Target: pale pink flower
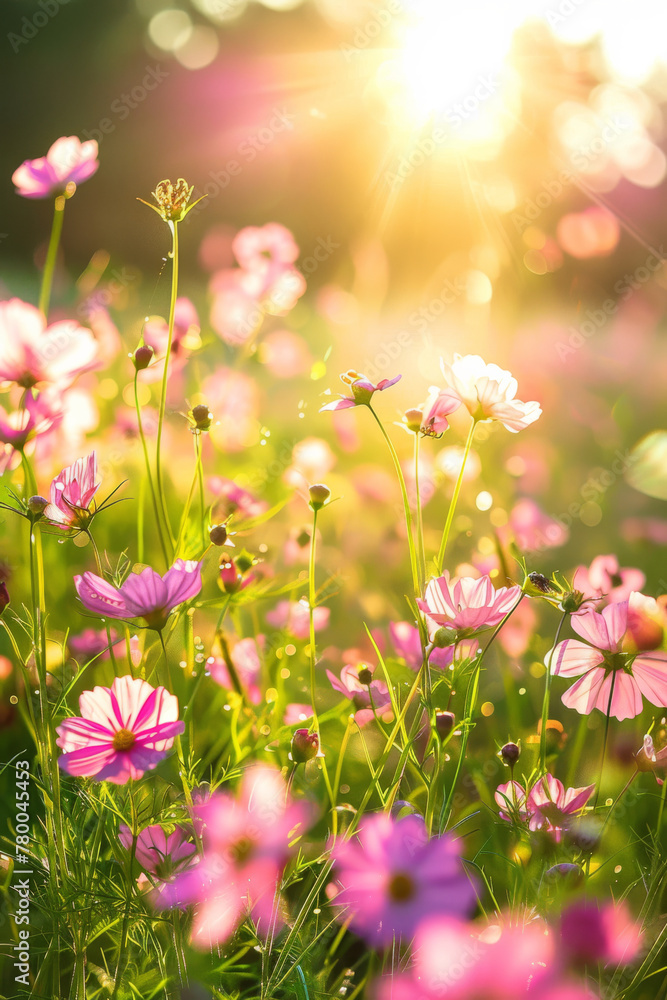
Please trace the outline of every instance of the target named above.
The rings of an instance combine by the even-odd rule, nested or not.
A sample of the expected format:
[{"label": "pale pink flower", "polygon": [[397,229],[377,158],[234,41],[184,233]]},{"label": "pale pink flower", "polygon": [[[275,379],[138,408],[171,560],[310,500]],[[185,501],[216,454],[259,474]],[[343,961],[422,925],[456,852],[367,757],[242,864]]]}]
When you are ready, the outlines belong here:
[{"label": "pale pink flower", "polygon": [[[419,629],[408,621],[390,622],[389,627],[390,635],[396,654],[404,659],[407,666],[416,671],[420,669],[423,659]],[[440,669],[446,669],[454,663],[466,658],[473,658],[477,653],[479,646],[476,640],[464,640],[457,644],[433,649],[429,656],[429,664]]]},{"label": "pale pink flower", "polygon": [[321,438],[313,437],[307,437],[296,443],[292,451],[292,463],[286,470],[283,477],[286,484],[300,490],[308,500],[308,489],[311,484],[324,481],[327,474],[336,462],[336,456],[327,442]]},{"label": "pale pink flower", "polygon": [[[232,664],[236,671],[240,682],[251,704],[259,704],[262,700],[262,692],[259,682],[261,675],[261,666],[260,651],[264,646],[265,641],[263,635],[259,634],[254,637],[245,638],[240,640],[231,648],[230,655]],[[210,657],[207,662],[207,669],[216,682],[228,690],[234,690],[234,685],[224,659],[220,657]]]},{"label": "pale pink flower", "polygon": [[46,520],[66,530],[73,528],[85,528],[96,511],[89,509],[102,481],[98,477],[96,452],[94,451],[86,459],[80,458],[72,465],[64,469],[53,479],[50,489],[50,501],[43,512]]},{"label": "pale pink flower", "polygon": [[[294,602],[284,600],[278,603],[275,608],[266,613],[266,621],[273,627],[279,629],[285,629],[298,639],[307,639],[309,635],[309,607],[305,600]],[[315,632],[321,631],[329,625],[330,609],[321,606],[314,608],[313,615]]]},{"label": "pale pink flower", "polygon": [[529,815],[526,791],[520,783],[515,780],[511,780],[498,786],[494,796],[496,802],[500,808],[500,817],[504,820],[510,822],[525,822]]},{"label": "pale pink flower", "polygon": [[241,487],[232,480],[222,476],[210,476],[207,481],[207,489],[216,497],[222,498],[225,515],[238,513],[247,518],[254,518],[268,510],[268,502],[259,499],[251,492]]},{"label": "pale pink flower", "polygon": [[310,816],[305,804],[291,804],[281,772],[258,763],[245,771],[238,799],[226,791],[215,793],[195,811],[202,833],[204,853],[201,863],[165,888],[163,898],[178,903],[197,903],[191,943],[205,950],[228,939],[249,913],[262,934],[268,933],[273,921],[281,923],[281,904],[277,894],[278,880],[289,858],[297,832],[301,832]]},{"label": "pale pink flower", "polygon": [[450,390],[442,390],[437,387],[431,387],[428,397],[422,408],[422,419],[420,431],[424,435],[434,437],[440,437],[449,427],[448,417],[461,406],[461,399],[456,393]]},{"label": "pale pink flower", "polygon": [[386,682],[374,678],[375,666],[365,661],[354,663],[348,663],[343,666],[339,678],[327,669],[326,674],[333,688],[351,700],[356,709],[355,718],[357,725],[362,726],[373,720],[376,714],[381,718],[392,715],[391,698]]},{"label": "pale pink flower", "polygon": [[268,223],[261,227],[248,226],[240,230],[235,236],[232,242],[232,249],[241,267],[251,271],[261,271],[270,263],[294,264],[299,255],[299,249],[291,232],[284,226],[278,223]]},{"label": "pale pink flower", "polygon": [[332,410],[338,410],[361,405],[369,405],[374,393],[378,391],[383,391],[397,383],[403,377],[399,375],[391,379],[383,379],[374,385],[366,376],[353,370],[350,370],[340,375],[341,381],[350,388],[351,395],[347,396],[339,394],[337,399],[327,403],[320,407],[320,412]]},{"label": "pale pink flower", "polygon": [[[150,825],[141,830],[137,836],[135,848],[135,858],[150,878],[143,876],[138,880],[140,887],[152,887],[149,897],[153,906],[158,910],[179,904],[175,900],[163,901],[163,896],[167,887],[180,875],[197,865],[199,861],[196,845],[189,839],[189,834],[178,826],[169,835],[164,828],[158,825]],[[133,837],[131,829],[122,823],[119,828],[119,841],[128,852],[132,850]]]},{"label": "pale pink flower", "polygon": [[[191,300],[186,297],[180,297],[176,300],[174,314],[174,325],[169,363],[169,371],[170,377],[181,371],[187,362],[191,345],[198,342],[200,329],[197,311]],[[155,360],[145,369],[141,371],[139,376],[142,381],[152,382],[163,378],[165,358],[169,335],[169,325],[161,316],[151,316],[145,323],[143,329],[143,340],[146,345],[152,348],[155,354]]]},{"label": "pale pink flower", "polygon": [[286,705],[283,717],[283,723],[288,726],[296,725],[306,721],[313,717],[313,713],[312,706],[302,703],[290,703]]},{"label": "pale pink flower", "polygon": [[509,656],[516,659],[522,656],[530,646],[530,642],[536,632],[538,624],[538,616],[535,610],[535,603],[524,599],[503,627],[498,637],[498,642]]},{"label": "pale pink flower", "polygon": [[119,639],[117,631],[111,628],[108,635],[105,629],[98,630],[90,628],[77,635],[68,635],[67,644],[70,651],[74,656],[86,661],[96,658],[106,660],[110,658],[109,637],[116,652],[123,650],[125,643],[123,639]]},{"label": "pale pink flower", "polygon": [[259,407],[259,391],[255,380],[243,372],[221,366],[203,381],[201,391],[215,417],[215,422],[211,425],[209,436],[215,447],[226,453],[240,451],[259,440],[260,423],[258,421]]},{"label": "pale pink flower", "polygon": [[69,385],[80,374],[97,366],[98,347],[92,333],[72,320],[65,320],[54,323],[47,327],[45,318],[37,308],[17,298],[0,302],[0,388],[8,388],[13,382],[24,388],[31,388],[37,385],[52,384],[61,389]]},{"label": "pale pink flower", "polygon": [[261,342],[259,350],[260,360],[268,369],[274,377],[284,379],[292,378],[310,371],[313,359],[303,338],[289,330],[275,330],[266,335]]},{"label": "pale pink flower", "polygon": [[523,498],[516,503],[510,512],[509,521],[509,528],[514,535],[516,543],[521,552],[537,552],[549,548],[561,546],[567,542],[569,535],[568,530],[559,522],[544,512],[535,501],[529,498]]},{"label": "pale pink flower", "polygon": [[28,391],[23,409],[8,413],[0,406],[0,442],[4,446],[0,450],[0,473],[4,472],[9,465],[13,466],[14,462],[29,442],[39,438],[56,428],[62,419],[62,402],[59,394],[52,392],[40,392],[34,396]]},{"label": "pale pink flower", "polygon": [[422,921],[435,914],[466,915],[475,907],[476,888],[463,867],[457,840],[447,834],[429,839],[423,819],[415,814],[395,820],[385,812],[364,817],[354,838],[338,840],[332,851],[337,892],[332,901],[342,920],[349,920],[351,928],[371,945],[388,946],[401,939],[408,943]]},{"label": "pale pink flower", "polygon": [[486,364],[479,355],[455,356],[451,365],[441,360],[441,368],[448,387],[454,391],[475,420],[497,420],[511,432],[518,432],[538,419],[542,411],[537,401],[525,403],[515,398],[518,387],[517,383],[510,373],[494,364]]},{"label": "pale pink flower", "polygon": [[118,589],[102,578],[90,572],[73,577],[79,598],[87,609],[105,617],[124,619],[142,617],[148,627],[160,631],[165,625],[171,611],[198,594],[202,588],[201,571],[201,562],[178,559],[163,577],[149,567],[144,567],[139,574],[131,573]]},{"label": "pale pink flower", "polygon": [[639,926],[633,919],[626,904],[611,901],[600,904],[596,901],[584,899],[571,903],[560,917],[560,949],[562,957],[568,962],[578,968],[597,965],[599,963],[617,965],[633,963],[641,949],[643,935]]},{"label": "pale pink flower", "polygon": [[561,832],[570,825],[572,817],[580,813],[593,793],[596,785],[565,789],[561,782],[548,773],[533,786],[528,796],[527,803],[530,830],[545,830],[553,836],[556,841],[560,840]]},{"label": "pale pink flower", "polygon": [[589,567],[581,566],[575,571],[574,582],[574,588],[584,593],[587,597],[604,598],[609,603],[616,603],[628,600],[632,592],[640,592],[646,581],[645,575],[641,570],[634,568],[621,568],[617,557],[613,554],[596,556]]},{"label": "pale pink flower", "polygon": [[63,751],[58,763],[68,774],[79,777],[92,777],[118,784],[139,778],[148,770],[155,768],[173,745],[175,737],[184,732],[184,723],[178,720],[178,700],[162,687],[154,688],[143,680],[126,675],[114,679],[111,688],[98,686],[81,694],[79,701],[81,717],[66,718],[57,729],[57,744]]},{"label": "pale pink flower", "polygon": [[620,720],[636,717],[643,709],[642,697],[658,707],[667,707],[667,653],[659,651],[637,653],[633,644],[626,641],[631,618],[631,608],[645,601],[643,595],[630,594],[630,600],[608,605],[600,611],[590,610],[570,618],[572,628],[582,639],[565,639],[546,655],[545,663],[554,675],[580,678],[562,696],[563,703],[581,714],[588,714],[595,708]]},{"label": "pale pink flower", "polygon": [[469,577],[451,577],[447,570],[441,577],[432,579],[427,586],[424,599],[417,602],[425,616],[431,637],[441,628],[451,630],[451,642],[474,636],[487,629],[497,626],[515,606],[521,597],[521,588],[517,586],[495,589],[489,576],[484,576],[477,579]]},{"label": "pale pink flower", "polygon": [[25,161],[13,172],[12,181],[17,189],[17,193],[26,198],[39,199],[63,193],[69,184],[78,185],[91,177],[98,169],[98,145],[95,140],[81,141],[75,136],[60,138],[53,143],[44,157]]}]

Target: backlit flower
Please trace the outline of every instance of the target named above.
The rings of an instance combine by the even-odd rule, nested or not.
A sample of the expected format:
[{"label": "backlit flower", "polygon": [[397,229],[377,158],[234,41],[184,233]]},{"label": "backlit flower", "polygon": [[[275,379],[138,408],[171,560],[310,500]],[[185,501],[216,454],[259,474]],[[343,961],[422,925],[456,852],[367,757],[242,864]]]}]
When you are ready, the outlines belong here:
[{"label": "backlit flower", "polygon": [[[151,886],[150,900],[157,910],[178,904],[171,898],[168,903],[162,899],[166,888],[176,877],[194,867],[199,861],[196,846],[182,828],[177,827],[169,835],[164,828],[158,825],[149,825],[139,832],[136,840],[134,856],[149,877],[143,876],[138,880],[140,886]],[[132,850],[133,833],[127,825],[121,824],[119,828],[119,841],[128,852]]]},{"label": "backlit flower", "polygon": [[354,838],[338,841],[332,851],[337,891],[333,902],[342,919],[350,919],[350,927],[371,945],[386,946],[401,938],[408,943],[423,919],[435,914],[466,915],[475,907],[476,891],[462,864],[457,840],[447,834],[429,839],[423,818],[411,814],[397,821],[384,813],[364,817]]},{"label": "backlit flower", "polygon": [[320,412],[331,410],[338,410],[360,405],[369,405],[373,395],[376,391],[383,391],[397,383],[403,377],[399,375],[391,379],[383,379],[374,385],[367,377],[353,370],[350,370],[340,376],[344,384],[350,387],[351,395],[347,396],[340,394],[337,399],[327,403],[320,407]]},{"label": "backlit flower", "polygon": [[495,420],[501,423],[511,432],[518,432],[537,420],[542,412],[538,403],[534,401],[525,403],[515,398],[518,386],[511,373],[494,364],[486,364],[479,355],[455,355],[452,365],[441,360],[441,368],[448,387],[454,391],[476,421]]},{"label": "backlit flower", "polygon": [[98,144],[95,140],[81,141],[75,136],[60,138],[53,143],[44,157],[25,161],[13,172],[12,181],[17,189],[17,193],[26,198],[40,199],[64,193],[69,184],[77,185],[90,178],[98,169]]},{"label": "backlit flower", "polygon": [[645,575],[641,570],[634,568],[621,568],[617,557],[612,554],[595,556],[589,567],[581,566],[575,571],[574,586],[588,597],[603,598],[609,603],[615,603],[628,600],[632,592],[640,592],[646,581]]},{"label": "backlit flower", "polygon": [[47,327],[45,318],[37,308],[17,298],[6,301],[0,302],[0,388],[8,388],[13,382],[24,388],[31,388],[37,385],[52,384],[61,389],[69,385],[80,374],[97,366],[98,346],[91,332],[72,320],[65,320],[54,323]]},{"label": "backlit flower", "polygon": [[587,803],[594,791],[595,785],[566,789],[561,782],[550,774],[547,774],[532,787],[527,800],[527,808],[529,815],[529,827],[532,831],[543,829],[552,834],[557,841],[560,839],[561,831],[570,825],[572,817],[577,815]]},{"label": "backlit flower", "polygon": [[598,963],[618,965],[632,963],[641,949],[642,935],[640,928],[633,920],[626,904],[610,902],[600,903],[594,900],[583,899],[571,904],[562,912],[560,920],[560,949],[563,958],[576,967],[594,966]]},{"label": "backlit flower", "polygon": [[72,465],[64,469],[53,479],[50,489],[50,501],[45,508],[44,515],[46,520],[66,530],[72,528],[85,529],[95,512],[90,507],[102,481],[98,477],[96,453],[94,451],[85,459],[79,459]]},{"label": "backlit flower", "polygon": [[57,745],[64,751],[59,759],[59,766],[72,776],[94,778],[120,784],[139,778],[148,770],[155,768],[173,745],[175,737],[184,732],[184,723],[178,720],[178,700],[162,687],[154,688],[143,680],[126,675],[114,679],[111,688],[98,686],[80,696],[79,702],[81,717],[66,718],[57,729]]},{"label": "backlit flower", "polygon": [[631,636],[626,640],[631,620],[632,606],[644,601],[643,595],[630,594],[630,600],[608,605],[600,611],[589,610],[570,619],[572,628],[582,639],[565,639],[546,655],[545,663],[554,675],[578,679],[562,696],[563,703],[581,714],[588,714],[595,708],[620,720],[636,717],[643,709],[643,697],[658,707],[667,707],[667,653],[661,651],[637,652]]},{"label": "backlit flower", "polygon": [[325,671],[333,688],[351,700],[356,708],[355,719],[357,725],[362,726],[368,723],[377,715],[381,718],[392,714],[391,699],[387,685],[384,681],[374,678],[375,666],[364,661],[353,663],[344,664],[338,679],[330,670]]},{"label": "backlit flower", "polygon": [[105,617],[125,619],[132,618],[143,618],[149,628],[159,631],[163,628],[171,611],[198,594],[202,588],[201,564],[195,561],[178,559],[162,578],[153,568],[145,567],[139,574],[131,573],[119,589],[115,587],[102,578],[90,572],[86,572],[81,576],[75,576],[74,581],[79,598],[87,609]]},{"label": "backlit flower", "polygon": [[446,570],[441,577],[432,579],[427,586],[424,599],[418,601],[418,606],[425,615],[431,640],[440,628],[452,633],[447,643],[452,643],[462,638],[469,638],[487,629],[497,626],[514,607],[521,596],[521,588],[516,586],[495,589],[489,576],[483,576],[478,579],[470,577],[451,577]]}]

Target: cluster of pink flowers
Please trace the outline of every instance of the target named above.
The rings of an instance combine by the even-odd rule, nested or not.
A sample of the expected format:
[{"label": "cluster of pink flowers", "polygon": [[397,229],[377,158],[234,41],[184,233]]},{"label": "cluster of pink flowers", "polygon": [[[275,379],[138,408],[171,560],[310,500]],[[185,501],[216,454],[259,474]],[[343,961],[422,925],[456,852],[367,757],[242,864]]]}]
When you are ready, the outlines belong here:
[{"label": "cluster of pink flowers", "polygon": [[548,773],[539,779],[528,792],[518,781],[512,780],[497,787],[495,795],[496,802],[500,808],[500,817],[509,822],[528,822],[530,831],[543,830],[553,836],[554,840],[559,841],[563,832],[572,824],[572,818],[578,816],[594,792],[595,785],[565,789],[561,782]]}]

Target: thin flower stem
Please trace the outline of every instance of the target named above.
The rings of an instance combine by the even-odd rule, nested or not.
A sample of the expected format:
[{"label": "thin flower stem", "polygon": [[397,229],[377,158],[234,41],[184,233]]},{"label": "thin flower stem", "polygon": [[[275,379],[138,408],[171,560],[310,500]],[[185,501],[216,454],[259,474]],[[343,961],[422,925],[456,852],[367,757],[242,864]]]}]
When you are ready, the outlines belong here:
[{"label": "thin flower stem", "polygon": [[563,626],[566,620],[569,616],[568,612],[564,612],[559,622],[555,637],[553,646],[550,653],[546,671],[545,684],[541,721],[540,742],[540,776],[546,773],[546,738],[549,713],[550,693],[552,674],[552,666],[553,656],[558,643]]},{"label": "thin flower stem", "polygon": [[[85,532],[92,546],[99,576],[104,579],[104,575],[101,560],[98,548],[90,530],[85,529]],[[118,676],[118,667],[111,637],[111,630],[108,622],[105,622],[105,626],[108,643],[110,659],[115,676]]]},{"label": "thin flower stem", "polygon": [[606,755],[611,708],[615,686],[616,672],[612,672],[610,691],[605,719],[605,727],[604,732],[602,753],[599,771],[599,780],[597,786],[593,807],[593,814],[595,814],[597,807],[601,788]]},{"label": "thin flower stem", "polygon": [[414,434],[414,470],[416,501],[416,511],[417,533],[419,587],[420,595],[423,593],[426,577],[426,563],[423,528],[422,506],[419,481],[419,463],[420,435],[418,432]]},{"label": "thin flower stem", "polygon": [[161,461],[161,448],[163,427],[166,409],[166,402],[169,367],[173,341],[175,317],[175,309],[178,290],[178,270],[179,266],[178,245],[178,225],[176,221],[170,221],[169,225],[172,235],[172,278],[170,307],[168,325],[168,338],[165,357],[160,400],[156,446],[156,471],[157,491],[160,503],[165,527],[173,548],[174,540],[169,520],[163,485]]},{"label": "thin flower stem", "polygon": [[460,492],[463,480],[468,457],[470,452],[476,428],[478,422],[473,419],[467,438],[461,465],[450,503],[437,558],[435,565],[438,574],[442,574],[445,553],[449,538],[450,531]]},{"label": "thin flower stem", "polygon": [[202,543],[204,550],[207,546],[206,525],[205,521],[206,511],[204,483],[202,453],[202,443],[201,434],[197,434],[195,438],[196,463],[199,486],[201,518],[200,518],[202,537]]},{"label": "thin flower stem", "polygon": [[599,834],[600,840],[610,820],[613,813],[621,799],[639,774],[639,770],[635,770],[626,783],[621,791],[618,795],[609,809],[609,810]]},{"label": "thin flower stem", "polygon": [[157,497],[152,475],[149,455],[141,415],[141,408],[138,393],[138,370],[134,378],[134,392],[139,434],[143,451],[147,477],[151,494],[156,526],[161,547],[166,567],[170,567],[170,561],[163,533],[160,511],[158,504]]},{"label": "thin flower stem", "polygon": [[138,835],[137,815],[133,795],[133,781],[130,777],[128,784],[128,796],[130,801],[132,842],[128,865],[128,886],[119,946],[119,951],[114,980],[114,986],[110,1000],[116,1000],[122,977],[126,964],[126,951],[130,912],[134,886],[133,871]]},{"label": "thin flower stem", "polygon": [[403,473],[399,458],[394,446],[382,422],[369,402],[368,407],[380,429],[391,455],[401,491],[404,511],[414,593],[415,597],[421,597],[417,560],[414,543],[412,517],[407,490]]},{"label": "thin flower stem", "polygon": [[53,279],[64,218],[64,212],[66,199],[63,195],[59,195],[55,198],[54,207],[54,213],[50,237],[43,274],[38,307],[47,321]]},{"label": "thin flower stem", "polygon": [[310,543],[309,566],[309,643],[310,665],[310,688],[313,717],[313,730],[319,734],[319,724],[316,706],[316,676],[315,672],[316,662],[316,647],[314,617],[315,593],[315,564],[317,521],[318,510],[313,510],[313,525]]}]

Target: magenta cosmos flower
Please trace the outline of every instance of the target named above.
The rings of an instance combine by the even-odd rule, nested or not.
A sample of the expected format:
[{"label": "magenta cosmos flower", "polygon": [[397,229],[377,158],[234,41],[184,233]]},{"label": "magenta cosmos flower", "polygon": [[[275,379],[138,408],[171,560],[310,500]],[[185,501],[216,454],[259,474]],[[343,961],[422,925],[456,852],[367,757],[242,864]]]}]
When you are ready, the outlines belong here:
[{"label": "magenta cosmos flower", "polygon": [[333,688],[351,700],[356,709],[355,720],[358,725],[362,726],[369,722],[377,715],[381,718],[392,715],[391,699],[387,685],[384,681],[372,678],[376,667],[364,661],[353,664],[345,664],[338,679],[330,670],[325,671]]},{"label": "magenta cosmos flower", "polygon": [[397,383],[403,377],[399,375],[391,379],[383,379],[374,385],[367,377],[353,370],[350,370],[340,375],[341,381],[346,385],[350,387],[351,395],[347,396],[340,394],[337,399],[327,403],[320,408],[320,412],[343,409],[359,405],[369,405],[373,395],[376,391],[383,391]]},{"label": "magenta cosmos flower", "polygon": [[351,839],[337,842],[331,852],[335,864],[336,892],[333,901],[342,919],[350,919],[350,926],[367,942],[376,946],[390,945],[397,939],[409,940],[422,920],[435,914],[466,915],[475,907],[476,889],[463,868],[456,839],[446,835],[429,839],[423,819],[414,814],[395,821],[386,812],[362,818],[358,833]]},{"label": "magenta cosmos flower", "polygon": [[565,639],[546,655],[545,663],[554,675],[579,678],[562,696],[563,703],[581,714],[588,714],[595,708],[620,720],[636,717],[643,709],[643,697],[657,707],[667,707],[667,654],[661,651],[637,653],[631,638],[629,642],[624,641],[631,625],[632,605],[643,605],[646,599],[641,595],[631,594],[629,600],[609,605],[600,611],[592,610],[571,618],[571,626],[584,642],[577,639]]},{"label": "magenta cosmos flower", "polygon": [[508,822],[519,823],[528,822],[530,831],[544,830],[553,836],[556,841],[560,840],[562,831],[570,825],[573,817],[579,814],[594,792],[595,785],[565,789],[561,782],[548,773],[536,782],[529,793],[515,780],[499,785],[495,793],[495,799],[500,808],[500,817]]},{"label": "magenta cosmos flower", "polygon": [[22,451],[30,441],[47,433],[56,427],[63,419],[62,399],[59,394],[52,391],[37,394],[27,393],[23,409],[8,413],[0,406],[0,442],[4,446],[0,450],[0,473],[4,472],[17,453]]},{"label": "magenta cosmos flower", "polygon": [[[194,867],[199,861],[196,846],[182,828],[176,827],[170,835],[159,825],[152,825],[143,829],[138,835],[135,847],[135,857],[148,876],[142,876],[138,881],[140,888],[153,887],[149,897],[156,910],[178,905],[172,898],[167,903],[163,899],[166,888],[180,875]],[[121,824],[119,828],[119,840],[128,853],[132,849],[133,833],[127,825]]]},{"label": "magenta cosmos flower", "polygon": [[532,1000],[596,1000],[589,990],[563,977],[555,953],[553,937],[544,923],[538,920],[525,924],[488,925],[482,928],[449,917],[435,917],[426,921],[418,928],[413,949],[413,964],[409,972],[384,977],[376,983],[377,1000],[519,1000],[528,994]]},{"label": "magenta cosmos flower", "polygon": [[[417,627],[406,621],[389,623],[389,629],[391,640],[397,655],[405,660],[406,665],[415,671],[420,669],[422,662],[422,652],[420,635]],[[474,640],[464,640],[455,646],[453,645],[442,648],[434,648],[429,655],[429,662],[431,666],[441,669],[446,669],[461,660],[475,657],[480,645]]]},{"label": "magenta cosmos flower", "polygon": [[534,401],[525,403],[515,398],[518,384],[509,371],[504,370],[494,364],[486,364],[479,355],[455,356],[451,365],[441,361],[441,368],[448,387],[454,391],[475,421],[494,420],[500,422],[509,431],[518,432],[537,420],[542,412],[538,403]]},{"label": "magenta cosmos flower", "polygon": [[483,576],[478,579],[469,577],[451,578],[446,570],[442,576],[431,580],[427,586],[424,599],[418,601],[418,606],[425,616],[431,637],[441,628],[451,631],[450,643],[473,636],[500,623],[513,608],[521,597],[521,588],[517,586],[495,589],[489,576]]},{"label": "magenta cosmos flower", "polygon": [[78,375],[95,367],[97,363],[98,345],[90,330],[81,327],[74,320],[65,320],[54,323],[47,327],[43,314],[35,307],[17,298],[0,302],[0,388],[8,388],[13,382],[23,388],[31,388],[37,385],[52,384],[61,389],[69,385]]},{"label": "magenta cosmos flower", "polygon": [[73,528],[83,529],[87,526],[95,511],[89,508],[101,483],[98,475],[96,453],[92,452],[86,459],[80,458],[72,465],[62,470],[53,480],[50,487],[50,501],[44,509],[44,517],[50,522],[66,530]]},{"label": "magenta cosmos flower", "polygon": [[601,904],[594,900],[584,899],[571,904],[562,914],[560,920],[560,948],[563,958],[574,967],[594,966],[598,963],[618,965],[632,963],[642,948],[642,931],[632,918],[628,908],[624,903],[605,902]]},{"label": "magenta cosmos flower", "polygon": [[35,199],[45,198],[63,193],[69,184],[77,185],[90,178],[98,169],[98,143],[94,140],[81,142],[76,136],[60,138],[53,143],[44,157],[25,161],[13,172],[12,181],[17,189],[17,193],[24,197]]},{"label": "magenta cosmos flower", "polygon": [[177,699],[162,687],[154,688],[143,680],[126,676],[114,678],[111,688],[96,686],[93,690],[82,693],[79,700],[81,716],[66,719],[57,729],[57,745],[64,751],[59,760],[60,767],[70,775],[110,781],[115,784],[124,784],[130,779],[140,778],[146,771],[155,768],[172,746],[176,736],[184,732],[184,723],[178,720],[179,708]]},{"label": "magenta cosmos flower", "polygon": [[574,587],[590,598],[604,598],[609,603],[616,603],[627,600],[632,592],[640,592],[646,581],[644,573],[636,568],[621,568],[617,557],[613,554],[596,556],[589,567],[581,566],[576,570],[574,578]]},{"label": "magenta cosmos flower", "polygon": [[178,559],[162,578],[153,568],[146,567],[137,574],[131,573],[119,589],[90,571],[73,578],[78,596],[86,608],[101,616],[122,619],[143,618],[149,628],[162,631],[172,610],[197,595],[202,588],[201,571],[201,562]]},{"label": "magenta cosmos flower", "polygon": [[198,821],[202,823],[203,859],[195,869],[176,879],[173,885],[166,888],[162,898],[197,904],[192,936],[193,945],[206,949],[226,941],[248,914],[262,932],[267,933],[273,920],[281,922],[279,900],[276,896],[278,881],[291,853],[291,846],[309,819],[307,806],[290,802],[284,780],[279,771],[264,765],[255,765],[245,771],[238,798],[226,792],[217,793],[197,809]]}]

